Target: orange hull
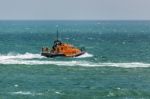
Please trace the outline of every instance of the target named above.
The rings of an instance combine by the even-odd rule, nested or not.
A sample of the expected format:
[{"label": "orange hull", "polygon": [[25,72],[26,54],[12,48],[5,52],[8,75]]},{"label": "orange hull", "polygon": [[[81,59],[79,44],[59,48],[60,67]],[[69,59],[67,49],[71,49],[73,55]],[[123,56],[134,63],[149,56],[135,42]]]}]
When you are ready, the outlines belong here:
[{"label": "orange hull", "polygon": [[54,41],[54,44],[52,48],[50,49],[46,48],[42,48],[42,52],[41,55],[47,57],[64,56],[67,57],[74,57],[79,56],[85,53],[86,52],[81,50],[77,48],[76,48],[73,46],[69,44],[63,43],[57,40],[58,41]]}]

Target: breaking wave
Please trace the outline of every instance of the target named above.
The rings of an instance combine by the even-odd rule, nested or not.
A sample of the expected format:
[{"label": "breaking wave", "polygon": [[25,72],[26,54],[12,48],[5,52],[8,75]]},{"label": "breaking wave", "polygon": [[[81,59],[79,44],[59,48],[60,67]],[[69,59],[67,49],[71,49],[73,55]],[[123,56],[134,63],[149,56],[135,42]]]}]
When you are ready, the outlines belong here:
[{"label": "breaking wave", "polygon": [[35,54],[29,53],[28,52],[24,54],[8,53],[9,54],[5,55],[0,54],[0,60],[4,60],[13,59],[32,59],[37,58],[35,59],[39,58],[37,59],[45,58],[39,54]]},{"label": "breaking wave", "polygon": [[[150,64],[148,63],[133,62],[127,63],[119,63],[107,62],[103,63],[105,62],[96,62],[98,63],[87,61],[89,60],[73,60],[61,61],[48,58],[50,59],[43,59],[44,57],[39,54],[32,54],[32,53],[18,54],[10,53],[6,55],[0,55],[0,64],[14,64],[31,65],[49,65],[66,66],[74,66],[91,67],[117,67],[128,68],[145,67],[150,67]],[[77,58],[79,58],[92,57],[93,55],[87,53],[84,55]]]},{"label": "breaking wave", "polygon": [[86,53],[82,55],[75,58],[82,58],[93,57],[93,55],[88,53]]},{"label": "breaking wave", "polygon": [[31,96],[39,95],[43,95],[43,93],[38,93],[27,91],[18,91],[16,92],[9,92],[9,94],[14,95],[33,95]]}]

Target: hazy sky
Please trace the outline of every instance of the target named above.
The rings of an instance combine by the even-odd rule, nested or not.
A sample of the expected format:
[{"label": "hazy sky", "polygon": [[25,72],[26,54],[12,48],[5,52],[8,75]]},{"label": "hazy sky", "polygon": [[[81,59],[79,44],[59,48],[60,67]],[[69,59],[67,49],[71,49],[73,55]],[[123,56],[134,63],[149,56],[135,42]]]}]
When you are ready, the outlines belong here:
[{"label": "hazy sky", "polygon": [[0,20],[7,19],[36,19],[34,20],[40,19],[50,20],[57,19],[62,20],[60,19],[70,20],[74,19],[79,20],[83,19],[86,20],[90,19],[95,20],[124,20],[122,19],[127,20],[131,19],[138,20],[136,19],[143,20],[150,20],[150,0],[0,0]]}]

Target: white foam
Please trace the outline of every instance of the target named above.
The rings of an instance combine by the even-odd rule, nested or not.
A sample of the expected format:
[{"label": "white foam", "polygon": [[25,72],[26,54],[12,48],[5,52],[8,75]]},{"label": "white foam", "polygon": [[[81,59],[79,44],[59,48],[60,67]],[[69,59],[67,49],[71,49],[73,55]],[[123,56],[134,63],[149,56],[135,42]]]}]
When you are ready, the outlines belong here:
[{"label": "white foam", "polygon": [[8,92],[12,95],[33,95],[31,96],[39,95],[43,95],[43,93],[38,93],[27,91],[19,91],[15,92]]},{"label": "white foam", "polygon": [[[105,66],[112,67],[117,67],[128,68],[145,67],[150,67],[150,63],[133,62],[125,63],[121,63],[105,62],[106,63],[98,62],[98,63],[87,61],[80,60],[68,61],[57,61],[59,60],[54,61],[49,59],[50,60],[44,59],[46,60],[41,59],[45,57],[43,57],[39,54],[33,54],[31,53],[19,54],[10,53],[6,55],[0,55],[0,64],[14,64],[31,65],[45,65],[43,64],[49,65],[66,66],[74,66],[91,67],[107,67]],[[91,56],[94,56],[88,53],[85,53],[85,54],[77,58],[93,57]]]},{"label": "white foam", "polygon": [[17,83],[16,85],[15,83],[14,87],[18,87]]},{"label": "white foam", "polygon": [[59,94],[63,94],[57,91],[54,93]]},{"label": "white foam", "polygon": [[39,54],[34,54],[30,53],[26,52],[28,53],[23,54],[9,53],[6,55],[1,55],[0,53],[0,62],[2,60],[15,59],[29,59],[40,58],[38,59],[44,58]]},{"label": "white foam", "polygon": [[75,58],[82,58],[93,57],[93,55],[88,53],[86,53],[82,55]]},{"label": "white foam", "polygon": [[129,63],[97,63],[85,61],[52,61],[48,60],[50,61],[44,60],[2,60],[1,62],[0,60],[0,64],[16,64],[31,65],[45,65],[43,64],[47,65],[51,65],[64,66],[75,66],[90,67],[116,67],[129,68],[144,67],[150,67],[150,64],[146,63],[133,62]]}]

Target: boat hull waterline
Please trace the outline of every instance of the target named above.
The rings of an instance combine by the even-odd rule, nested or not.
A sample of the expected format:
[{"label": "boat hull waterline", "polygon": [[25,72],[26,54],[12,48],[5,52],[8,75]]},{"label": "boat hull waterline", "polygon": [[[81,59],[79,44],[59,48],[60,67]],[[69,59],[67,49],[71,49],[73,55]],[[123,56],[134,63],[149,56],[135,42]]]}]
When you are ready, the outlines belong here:
[{"label": "boat hull waterline", "polygon": [[82,55],[85,54],[85,51],[80,52],[82,53],[74,54],[76,55],[67,56],[64,54],[60,54],[48,53],[41,53],[41,55],[47,57],[52,57],[50,58],[55,57],[62,57],[60,56],[65,57],[77,57]]}]

